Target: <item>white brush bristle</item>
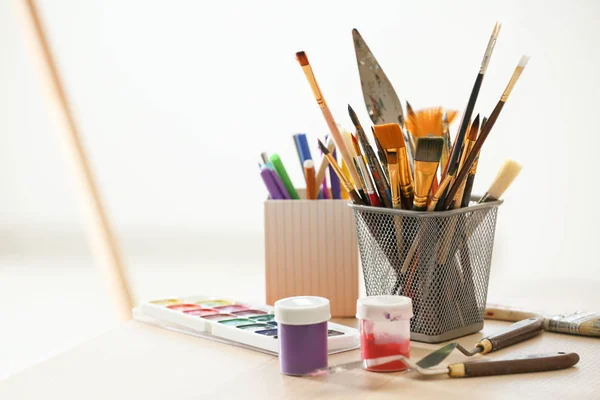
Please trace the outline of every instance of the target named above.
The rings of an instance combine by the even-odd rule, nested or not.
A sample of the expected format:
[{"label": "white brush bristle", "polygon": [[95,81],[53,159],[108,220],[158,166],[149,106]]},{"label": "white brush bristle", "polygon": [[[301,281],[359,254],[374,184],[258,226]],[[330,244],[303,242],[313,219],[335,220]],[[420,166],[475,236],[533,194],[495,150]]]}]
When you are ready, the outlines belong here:
[{"label": "white brush bristle", "polygon": [[505,161],[498,174],[489,189],[488,192],[490,196],[496,199],[500,199],[503,194],[506,190],[512,183],[523,167],[515,161],[510,159]]},{"label": "white brush bristle", "polygon": [[314,168],[314,161],[309,159],[306,159],[303,164],[304,168],[305,168],[309,169]]},{"label": "white brush bristle", "polygon": [[525,67],[528,62],[530,58],[529,56],[525,55],[523,55],[520,60],[518,66],[519,67]]}]

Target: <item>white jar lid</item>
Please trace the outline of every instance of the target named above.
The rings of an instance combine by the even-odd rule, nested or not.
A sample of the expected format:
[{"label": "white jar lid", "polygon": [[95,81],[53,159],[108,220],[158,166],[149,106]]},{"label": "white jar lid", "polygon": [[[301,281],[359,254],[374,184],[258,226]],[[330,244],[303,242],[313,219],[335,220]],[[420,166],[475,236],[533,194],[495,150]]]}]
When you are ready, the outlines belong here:
[{"label": "white jar lid", "polygon": [[299,296],[286,298],[276,301],[274,307],[275,321],[285,325],[306,325],[319,323],[327,321],[331,318],[330,309],[330,303],[328,299],[322,297],[310,296]]},{"label": "white jar lid", "polygon": [[407,320],[413,317],[412,302],[410,298],[404,296],[388,295],[382,295],[378,296],[368,296],[357,299],[357,309],[356,318],[361,319],[375,321],[384,321]]}]

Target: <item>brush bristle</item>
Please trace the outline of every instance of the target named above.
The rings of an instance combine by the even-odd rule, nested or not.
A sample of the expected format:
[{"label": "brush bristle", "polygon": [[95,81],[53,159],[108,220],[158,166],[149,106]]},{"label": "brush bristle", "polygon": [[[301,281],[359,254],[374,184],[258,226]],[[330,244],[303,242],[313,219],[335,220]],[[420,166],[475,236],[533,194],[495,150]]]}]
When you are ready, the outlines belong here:
[{"label": "brush bristle", "polygon": [[301,66],[305,66],[309,64],[308,58],[307,57],[304,51],[301,51],[296,53],[296,58],[299,63]]},{"label": "brush bristle", "polygon": [[416,148],[415,161],[430,162],[439,162],[442,152],[444,142],[443,138],[439,137],[428,137],[418,139]]},{"label": "brush bristle", "polygon": [[477,135],[479,130],[480,118],[479,113],[471,125],[467,139],[471,141],[476,141]]},{"label": "brush bristle", "polygon": [[489,196],[495,199],[500,199],[503,194],[506,190],[512,183],[522,169],[522,166],[513,160],[510,159],[505,161],[498,174],[493,182],[487,192]]},{"label": "brush bristle", "polygon": [[375,137],[379,142],[383,149],[387,150],[399,148],[406,147],[401,129],[399,124],[392,123],[390,124],[386,124],[378,125],[374,126],[373,132]]},{"label": "brush bristle", "polygon": [[588,336],[600,337],[600,314],[594,314],[589,320],[584,322],[580,324],[579,329],[580,334]]},{"label": "brush bristle", "polygon": [[350,105],[348,105],[348,111],[353,124],[357,129],[360,125],[360,123],[358,119],[356,114]]},{"label": "brush bristle", "polygon": [[320,139],[316,139],[318,140],[318,144],[319,148],[323,154],[329,154],[329,150],[324,145],[321,141]]},{"label": "brush bristle", "polygon": [[524,68],[527,64],[530,58],[529,56],[525,55],[523,55],[520,60],[518,66],[518,67],[522,67]]},{"label": "brush bristle", "polygon": [[310,159],[306,159],[303,164],[304,168],[309,169],[313,169],[314,167],[314,161]]},{"label": "brush bristle", "polygon": [[[406,127],[413,136],[417,138],[422,137],[426,137],[430,135],[437,136],[443,136],[444,108],[440,107],[428,108],[415,112],[407,101],[407,113],[408,117],[406,121]],[[458,113],[454,110],[446,110],[446,115],[448,120],[448,124],[452,123]]]}]

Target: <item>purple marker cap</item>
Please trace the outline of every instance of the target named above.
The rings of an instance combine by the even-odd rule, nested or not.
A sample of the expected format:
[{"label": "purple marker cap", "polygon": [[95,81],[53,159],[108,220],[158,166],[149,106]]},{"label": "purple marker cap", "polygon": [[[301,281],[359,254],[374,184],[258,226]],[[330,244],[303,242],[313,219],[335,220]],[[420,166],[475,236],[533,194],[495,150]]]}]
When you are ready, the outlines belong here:
[{"label": "purple marker cap", "polygon": [[260,173],[261,176],[270,195],[270,199],[277,200],[284,199],[284,198],[277,185],[273,177],[271,170],[267,168],[263,168]]},{"label": "purple marker cap", "polygon": [[282,197],[282,199],[287,199],[285,200],[291,199],[291,198],[282,181],[276,171],[272,170],[270,170],[271,173],[274,181]]}]

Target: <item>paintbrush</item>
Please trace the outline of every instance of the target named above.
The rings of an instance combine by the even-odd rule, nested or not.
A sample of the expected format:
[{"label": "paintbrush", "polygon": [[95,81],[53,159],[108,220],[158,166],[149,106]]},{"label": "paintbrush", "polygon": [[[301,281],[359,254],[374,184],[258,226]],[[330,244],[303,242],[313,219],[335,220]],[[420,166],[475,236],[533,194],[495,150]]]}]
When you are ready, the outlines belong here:
[{"label": "paintbrush", "polygon": [[[468,155],[472,150],[474,146],[476,141],[479,128],[479,113],[471,125],[470,129],[464,144],[459,165],[459,169],[463,167],[465,160]],[[453,201],[452,207],[453,209],[460,208],[463,198],[466,181],[458,191]]]},{"label": "paintbrush", "polygon": [[[315,190],[318,192],[320,190],[321,184],[324,180],[326,171],[329,164],[329,160],[325,157],[323,157],[316,176],[315,181],[316,186]],[[331,153],[334,151],[335,147],[334,141],[330,138],[327,143],[327,147]],[[333,189],[333,184],[332,187]]]},{"label": "paintbrush", "polygon": [[325,156],[329,161],[329,163],[333,168],[335,172],[338,176],[342,184],[348,193],[354,204],[361,205],[365,205],[365,203],[361,197],[354,188],[353,186],[345,176],[336,161],[328,150],[318,138],[318,144],[320,149]]},{"label": "paintbrush", "polygon": [[569,314],[554,315],[550,314],[527,311],[517,308],[500,305],[488,304],[485,310],[485,319],[508,321],[519,321],[527,318],[531,318],[540,316],[544,318],[544,327],[545,331],[595,337],[600,337],[600,313],[586,312],[576,312]]},{"label": "paintbrush", "polygon": [[472,168],[473,164],[496,121],[502,109],[526,65],[528,61],[529,57],[524,55],[520,60],[512,75],[510,80],[500,99],[479,135],[471,153],[467,157],[463,167],[459,172],[455,181],[443,202],[442,209],[445,210],[449,207],[451,202]]},{"label": "paintbrush", "polygon": [[390,191],[390,187],[384,177],[384,174],[382,169],[361,125],[354,111],[350,105],[348,105],[348,111],[351,119],[354,125],[364,153],[367,159],[368,165],[380,198],[386,208],[392,208],[392,203],[390,198],[387,193]]},{"label": "paintbrush", "polygon": [[[407,129],[411,132],[411,136],[417,140],[422,137],[435,136],[443,137],[444,133],[443,120],[445,114],[448,125],[454,120],[458,113],[453,110],[446,110],[441,107],[433,107],[415,111],[407,100],[407,109],[408,117],[406,123]],[[432,186],[432,191],[436,192],[438,185],[438,178],[436,173]],[[443,139],[445,144],[443,148],[445,149],[447,140]],[[447,162],[448,154],[446,157],[446,164]],[[443,149],[442,155],[445,153]],[[440,180],[442,175],[440,172]]]},{"label": "paintbrush", "polygon": [[[466,181],[463,195],[463,199],[460,207],[465,207],[469,206],[473,186],[475,177],[477,170],[479,158],[479,154],[470,170]],[[487,121],[487,117],[484,117],[482,121],[481,128],[482,130],[485,125]]]},{"label": "paintbrush", "polygon": [[400,208],[411,209],[413,198],[413,185],[406,148],[400,125],[392,122],[392,124],[375,125],[373,133],[385,152],[388,164],[388,169],[390,180],[390,184],[392,195],[392,203],[394,208]]},{"label": "paintbrush", "polygon": [[364,180],[365,186],[366,191],[369,198],[369,202],[371,206],[378,207],[382,206],[381,202],[374,188],[374,185],[366,165],[362,156],[358,156],[354,159]]},{"label": "paintbrush", "polygon": [[443,137],[444,133],[444,116],[446,119],[446,129],[449,129],[449,125],[453,122],[458,113],[457,111],[451,110],[447,110],[441,107],[431,107],[415,111],[407,101],[407,111],[408,117],[406,121],[406,126],[414,138],[418,139],[422,137],[435,136],[439,136]]},{"label": "paintbrush", "polygon": [[449,128],[449,124],[448,115],[445,108],[442,115],[442,136],[444,140],[444,145],[440,162],[440,181],[443,180],[443,173],[446,169],[447,164],[452,145]]},{"label": "paintbrush", "polygon": [[434,211],[439,200],[447,188],[453,178],[453,175],[448,174],[443,178],[434,194],[433,194],[431,198],[430,203],[428,206],[427,211]]},{"label": "paintbrush", "polygon": [[520,172],[522,168],[522,166],[513,160],[510,159],[505,161],[491,185],[484,195],[479,201],[479,203],[484,203],[490,201],[495,201],[501,198],[501,197],[508,187],[509,187]]},{"label": "paintbrush", "polygon": [[[444,175],[458,168],[459,157],[467,130],[477,99],[483,80],[486,71],[499,33],[501,25],[497,22],[488,43],[482,62],[465,110],[462,117],[458,132],[455,139],[450,157],[443,175]],[[443,196],[443,201],[439,201],[438,205],[443,205],[447,208],[450,202],[454,198],[450,197],[450,201],[446,205],[446,200]]]},{"label": "paintbrush", "polygon": [[362,199],[366,199],[366,195],[361,185],[359,176],[354,164],[353,159],[343,140],[343,138],[327,104],[320,89],[313,72],[312,68],[304,51],[301,51],[296,53],[297,60],[302,68],[308,82],[313,92],[315,98],[320,108],[328,126],[333,139],[342,158],[346,163],[355,185],[358,193]]},{"label": "paintbrush", "polygon": [[412,210],[421,211],[426,211],[428,199],[441,155],[444,140],[440,137],[429,137],[418,139],[415,157],[415,192]]},{"label": "paintbrush", "polygon": [[[478,202],[480,204],[500,199],[519,173],[522,167],[516,162],[510,159],[505,161],[490,187]],[[467,231],[467,236],[469,238],[486,216],[488,212],[475,215],[469,219],[466,227]]]},{"label": "paintbrush", "polygon": [[[377,155],[379,159],[381,165],[382,165],[385,178],[389,185],[388,165],[387,160],[384,149],[382,147],[380,143],[375,136],[373,127],[371,127],[371,131],[377,148]],[[390,195],[391,197],[391,192]]]}]

